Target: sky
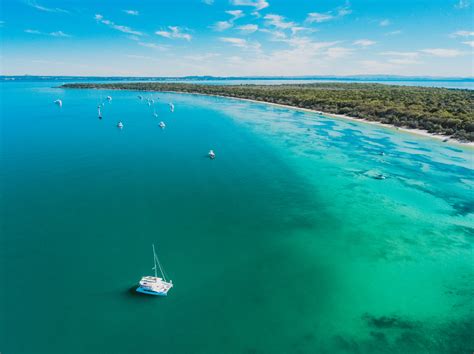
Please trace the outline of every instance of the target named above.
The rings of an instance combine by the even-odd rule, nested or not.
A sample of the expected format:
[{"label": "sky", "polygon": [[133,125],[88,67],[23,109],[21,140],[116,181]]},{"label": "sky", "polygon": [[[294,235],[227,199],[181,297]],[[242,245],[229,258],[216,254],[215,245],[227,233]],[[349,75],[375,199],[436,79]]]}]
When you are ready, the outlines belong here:
[{"label": "sky", "polygon": [[179,76],[198,75],[231,76],[374,75],[453,76],[473,77],[474,23],[474,0],[127,0],[6,0],[0,2],[0,75],[148,76]]}]

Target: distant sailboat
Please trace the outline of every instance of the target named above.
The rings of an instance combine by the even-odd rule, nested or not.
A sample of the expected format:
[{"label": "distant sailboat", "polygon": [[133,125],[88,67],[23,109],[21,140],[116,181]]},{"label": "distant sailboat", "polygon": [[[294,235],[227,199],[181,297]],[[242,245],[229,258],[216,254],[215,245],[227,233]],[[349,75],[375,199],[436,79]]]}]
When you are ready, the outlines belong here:
[{"label": "distant sailboat", "polygon": [[208,154],[208,155],[210,159],[214,159],[216,156],[213,150],[210,150]]},{"label": "distant sailboat", "polygon": [[106,97],[107,101],[110,101],[108,102],[112,101],[112,97],[111,96],[108,96]]},{"label": "distant sailboat", "polygon": [[123,124],[120,120],[117,125],[118,128],[122,129],[123,128]]},{"label": "distant sailboat", "polygon": [[165,124],[162,120],[159,124],[159,127],[163,129],[167,126]]},{"label": "distant sailboat", "polygon": [[174,109],[175,107],[173,103],[169,103],[170,111],[173,112],[174,112]]},{"label": "distant sailboat", "polygon": [[58,99],[53,102],[58,105],[60,107],[62,107],[62,100]]},{"label": "distant sailboat", "polygon": [[101,119],[102,119],[101,108],[100,110],[101,106],[99,104],[98,109],[98,118]]},{"label": "distant sailboat", "polygon": [[[136,290],[138,292],[151,295],[163,296],[167,296],[168,291],[174,286],[171,280],[168,282],[166,279],[165,274],[162,267],[156,254],[154,245],[152,245],[153,250],[154,264],[153,268],[155,272],[155,276],[146,276],[142,277]],[[157,273],[158,269],[159,269],[162,277],[160,278]]]},{"label": "distant sailboat", "polygon": [[153,112],[154,117],[158,117],[158,113],[157,115],[156,111]]}]

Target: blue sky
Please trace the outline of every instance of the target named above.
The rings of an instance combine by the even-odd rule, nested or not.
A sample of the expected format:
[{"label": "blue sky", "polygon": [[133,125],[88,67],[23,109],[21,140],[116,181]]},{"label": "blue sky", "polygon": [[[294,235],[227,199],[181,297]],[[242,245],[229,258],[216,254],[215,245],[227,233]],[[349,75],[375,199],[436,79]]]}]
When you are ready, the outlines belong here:
[{"label": "blue sky", "polygon": [[205,0],[121,0],[111,1],[71,0],[8,0],[3,2],[0,14],[1,73],[5,75],[79,75],[172,76],[195,75],[235,76],[252,75],[336,75],[381,74],[446,76],[473,76],[474,10],[470,0]]}]

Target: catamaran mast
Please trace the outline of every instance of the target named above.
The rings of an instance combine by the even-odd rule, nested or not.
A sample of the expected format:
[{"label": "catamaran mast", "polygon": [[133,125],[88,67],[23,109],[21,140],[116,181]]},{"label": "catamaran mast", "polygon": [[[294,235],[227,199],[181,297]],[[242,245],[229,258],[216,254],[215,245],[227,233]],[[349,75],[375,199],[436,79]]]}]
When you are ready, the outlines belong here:
[{"label": "catamaran mast", "polygon": [[157,269],[156,265],[158,264],[158,266],[160,270],[162,277],[165,281],[167,281],[165,275],[164,271],[163,270],[159,260],[156,254],[154,244],[153,244],[154,262],[155,277],[157,277]]}]

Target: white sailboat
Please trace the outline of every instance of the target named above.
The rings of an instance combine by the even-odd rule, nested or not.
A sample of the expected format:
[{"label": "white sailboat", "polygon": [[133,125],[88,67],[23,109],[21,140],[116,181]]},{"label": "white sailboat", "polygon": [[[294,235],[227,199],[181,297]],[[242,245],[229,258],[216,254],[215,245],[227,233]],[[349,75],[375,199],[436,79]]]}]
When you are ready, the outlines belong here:
[{"label": "white sailboat", "polygon": [[112,97],[111,96],[108,96],[106,97],[107,101],[110,101],[108,102],[112,101]]},{"label": "white sailboat", "polygon": [[[142,277],[136,290],[138,292],[151,295],[162,296],[167,296],[168,291],[174,286],[171,280],[168,282],[166,279],[165,274],[162,267],[156,254],[154,245],[152,245],[153,248],[154,266],[153,268],[155,272],[155,276],[146,276]],[[158,269],[159,269],[162,277],[160,278],[157,273]]]},{"label": "white sailboat", "polygon": [[98,109],[98,118],[101,119],[102,119],[101,108],[100,110],[101,106],[99,104]]},{"label": "white sailboat", "polygon": [[162,120],[159,124],[159,127],[163,129],[167,126],[165,124]]},{"label": "white sailboat", "polygon": [[117,125],[118,128],[121,129],[123,128],[123,124],[120,120]]},{"label": "white sailboat", "polygon": [[173,112],[174,112],[174,109],[175,107],[173,103],[169,103],[170,111]]},{"label": "white sailboat", "polygon": [[214,159],[216,156],[213,150],[210,150],[208,154],[208,155],[210,159]]},{"label": "white sailboat", "polygon": [[60,107],[62,107],[62,100],[58,99],[53,102],[58,105]]}]

